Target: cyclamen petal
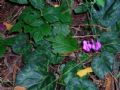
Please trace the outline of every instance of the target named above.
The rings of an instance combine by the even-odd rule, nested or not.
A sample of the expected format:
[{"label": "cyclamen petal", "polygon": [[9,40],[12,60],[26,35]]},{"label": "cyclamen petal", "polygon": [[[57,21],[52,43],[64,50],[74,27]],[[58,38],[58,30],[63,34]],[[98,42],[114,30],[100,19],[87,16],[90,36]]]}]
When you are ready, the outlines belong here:
[{"label": "cyclamen petal", "polygon": [[89,48],[90,50],[92,47],[92,46],[90,42],[88,41],[87,40],[87,45]]},{"label": "cyclamen petal", "polygon": [[98,51],[100,50],[102,46],[100,42],[98,40],[95,44],[95,50]]},{"label": "cyclamen petal", "polygon": [[92,39],[88,41],[86,39],[85,41],[84,39],[82,48],[85,52],[89,52],[94,51],[96,52],[100,50],[102,46],[100,42],[97,40],[97,42],[96,42]]},{"label": "cyclamen petal", "polygon": [[4,30],[5,26],[2,24],[0,24],[0,31]]},{"label": "cyclamen petal", "polygon": [[86,52],[90,52],[90,47],[89,49],[88,44],[86,40],[84,40],[83,43],[83,50]]},{"label": "cyclamen petal", "polygon": [[91,47],[91,49],[96,50],[95,44],[92,44]]},{"label": "cyclamen petal", "polygon": [[91,49],[95,50],[95,43],[93,39],[91,39]]}]

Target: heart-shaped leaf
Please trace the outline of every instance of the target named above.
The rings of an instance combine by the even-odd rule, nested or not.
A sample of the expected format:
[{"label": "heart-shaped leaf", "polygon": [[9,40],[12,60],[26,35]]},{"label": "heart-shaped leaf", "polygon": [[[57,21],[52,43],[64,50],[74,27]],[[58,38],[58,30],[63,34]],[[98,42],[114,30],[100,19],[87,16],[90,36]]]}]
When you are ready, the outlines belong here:
[{"label": "heart-shaped leaf", "polygon": [[[40,90],[44,88],[46,90],[46,89],[49,90],[54,90],[55,85],[53,84],[55,83],[50,84],[50,82],[51,82],[55,79],[54,75],[50,74],[46,72],[41,72],[39,69],[40,67],[34,64],[33,66],[33,64],[29,64],[25,66],[18,74],[16,79],[16,83],[18,86],[22,86],[27,88],[29,90],[34,90],[39,89]],[[49,84],[51,85],[48,85]]]},{"label": "heart-shaped leaf", "polygon": [[65,89],[66,90],[98,90],[94,83],[90,82],[92,81],[87,80],[83,80],[79,78],[72,78],[67,85]]},{"label": "heart-shaped leaf", "polygon": [[108,73],[112,71],[112,68],[113,62],[115,58],[113,54],[108,52],[102,52],[102,54],[101,55],[94,58],[92,62],[92,68],[94,72],[99,78],[104,79],[104,76]]}]

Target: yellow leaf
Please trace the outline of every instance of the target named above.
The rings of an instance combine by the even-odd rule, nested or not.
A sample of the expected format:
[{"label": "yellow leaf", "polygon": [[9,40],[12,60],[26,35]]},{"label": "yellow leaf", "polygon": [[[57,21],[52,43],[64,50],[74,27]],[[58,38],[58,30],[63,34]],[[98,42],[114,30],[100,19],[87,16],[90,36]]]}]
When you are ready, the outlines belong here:
[{"label": "yellow leaf", "polygon": [[78,71],[77,74],[79,77],[82,77],[90,73],[90,72],[94,72],[93,71],[91,67],[88,67],[84,69]]},{"label": "yellow leaf", "polygon": [[2,23],[5,25],[7,30],[12,30],[10,29],[14,26],[11,24],[6,22]]},{"label": "yellow leaf", "polygon": [[13,89],[16,90],[26,90],[26,88],[21,86],[17,86]]},{"label": "yellow leaf", "polygon": [[90,67],[89,67],[85,69],[88,73],[93,72],[92,68]]}]

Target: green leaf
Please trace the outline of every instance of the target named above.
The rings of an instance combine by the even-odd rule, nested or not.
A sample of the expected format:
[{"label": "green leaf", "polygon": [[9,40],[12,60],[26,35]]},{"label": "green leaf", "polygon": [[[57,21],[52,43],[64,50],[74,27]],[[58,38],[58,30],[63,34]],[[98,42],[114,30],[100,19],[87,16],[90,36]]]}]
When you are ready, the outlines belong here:
[{"label": "green leaf", "polygon": [[86,80],[83,79],[83,80],[79,78],[72,78],[67,85],[65,89],[66,90],[98,90],[94,83],[89,80],[84,79]]},{"label": "green leaf", "polygon": [[75,13],[83,13],[88,11],[88,8],[86,4],[83,4],[78,6],[74,9]]},{"label": "green leaf", "polygon": [[70,11],[68,11],[64,13],[61,13],[59,16],[60,21],[63,23],[71,24],[72,20],[72,17]]},{"label": "green leaf", "polygon": [[34,33],[37,32],[38,28],[39,27],[33,27],[29,25],[24,25],[24,31],[25,33],[29,33],[30,34],[30,38],[33,38]]},{"label": "green leaf", "polygon": [[[25,64],[31,64],[31,63],[35,65],[39,65],[40,66],[39,70],[43,71],[47,71],[48,65],[46,64],[49,64],[48,61],[49,60],[46,53],[41,50],[41,52],[38,51],[38,50],[34,50],[36,51],[30,52],[30,53],[23,56],[25,58],[23,59]],[[43,63],[44,63],[44,64],[43,65]]]},{"label": "green leaf", "polygon": [[31,51],[31,46],[28,42],[28,36],[25,34],[19,34],[17,37],[16,35],[15,42],[12,47],[13,51],[18,54],[23,54],[27,53]]},{"label": "green leaf", "polygon": [[[37,18],[37,19],[40,18],[41,14],[40,16],[40,11],[39,11],[35,9],[31,6],[27,6],[22,12],[18,19],[20,21],[25,19],[26,18],[33,16]],[[31,21],[31,18],[27,19],[29,20],[30,19]],[[33,19],[33,18],[32,17],[32,19]]]},{"label": "green leaf", "polygon": [[120,45],[119,38],[118,37],[118,33],[113,31],[108,31],[110,32],[103,32],[101,35],[100,40],[103,45],[103,46],[102,50],[110,52],[116,54],[118,51],[119,53],[120,47],[119,49]]},{"label": "green leaf", "polygon": [[100,79],[104,79],[104,76],[108,73],[112,71],[113,62],[115,58],[113,54],[108,52],[102,52],[101,56],[98,56],[93,59],[92,64],[92,68],[94,72]]},{"label": "green leaf", "polygon": [[56,54],[50,53],[49,56],[50,54],[49,59],[50,57],[49,62],[49,64],[53,65],[51,64],[57,64],[61,63],[64,59],[64,57],[63,57],[58,54]]},{"label": "green leaf", "polygon": [[89,55],[86,53],[80,53],[79,56],[81,62],[84,62],[88,60],[89,59]]},{"label": "green leaf", "polygon": [[9,1],[21,4],[28,4],[28,0],[9,0]]},{"label": "green leaf", "polygon": [[113,43],[111,42],[118,40],[118,38],[117,33],[113,31],[108,31],[110,32],[104,32],[101,34],[100,41],[105,44],[109,43]]},{"label": "green leaf", "polygon": [[45,24],[43,25],[41,26],[43,27],[38,27],[36,31],[33,36],[33,40],[34,39],[36,43],[42,40],[44,36],[46,36],[50,34],[51,29],[50,25]]},{"label": "green leaf", "polygon": [[[97,5],[93,7],[89,8],[91,13],[91,15],[94,21],[97,23],[106,27],[110,27],[109,28],[114,25],[115,25],[118,20],[120,19],[119,14],[120,16],[120,1],[118,0],[117,1],[111,0],[113,1],[109,0],[104,0],[105,4],[104,7],[99,6]],[[102,5],[103,4],[103,0],[96,0],[100,2],[98,3]]]},{"label": "green leaf", "polygon": [[73,52],[78,49],[77,41],[74,39],[68,36],[69,37],[66,37],[62,35],[58,35],[54,40],[53,42],[52,40],[53,44],[54,52],[62,54],[67,53]]},{"label": "green leaf", "polygon": [[0,58],[2,58],[3,57],[6,50],[6,47],[0,43]]},{"label": "green leaf", "polygon": [[105,0],[96,0],[96,4],[101,5],[99,6],[104,6],[105,4]]},{"label": "green leaf", "polygon": [[36,15],[37,13],[36,11],[34,14],[30,14],[28,13],[23,19],[25,23],[31,26],[35,27],[39,27],[44,24],[44,22],[41,18]]},{"label": "green leaf", "polygon": [[[54,75],[50,74],[46,72],[41,72],[39,69],[40,67],[36,65],[32,64],[27,64],[17,75],[16,81],[16,85],[24,86],[25,87],[29,90],[37,90],[37,89],[41,90],[43,88],[47,88],[47,90],[54,90],[55,86],[54,83],[50,84],[55,78]],[[46,85],[51,84],[48,86]]]},{"label": "green leaf", "polygon": [[48,41],[42,40],[41,40],[39,44],[36,45],[35,43],[36,50],[33,50],[35,51],[28,53],[30,54],[24,55],[24,59],[23,59],[25,64],[31,64],[29,63],[39,64],[37,65],[41,66],[41,70],[43,71],[47,71],[48,66],[52,64],[56,64],[60,63],[63,59],[64,57],[59,56],[61,55],[56,54],[55,55],[52,51],[51,45]]},{"label": "green leaf", "polygon": [[114,54],[118,53],[120,50],[120,42],[117,40],[118,41],[114,41],[111,43],[106,44],[108,45],[104,45],[103,50],[106,51],[107,51]]},{"label": "green leaf", "polygon": [[24,25],[22,21],[18,21],[12,28],[11,31],[14,32],[18,32],[22,29],[22,25]]},{"label": "green leaf", "polygon": [[4,39],[2,35],[0,33],[0,58],[3,57],[4,53],[6,52],[6,48],[12,46],[14,42],[15,39],[13,38],[15,37]]},{"label": "green leaf", "polygon": [[65,36],[66,36],[70,33],[70,29],[69,25],[60,23],[55,23],[54,25],[53,23],[53,28],[52,32],[54,36],[59,35],[57,34],[61,34]]},{"label": "green leaf", "polygon": [[46,7],[43,11],[43,16],[47,22],[52,23],[59,21],[59,17],[57,17],[61,14],[60,13],[59,9],[52,7]]},{"label": "green leaf", "polygon": [[61,82],[67,84],[68,84],[69,81],[74,77],[75,77],[76,70],[77,66],[76,67],[77,63],[75,61],[72,61],[68,62],[68,63],[63,65],[60,67],[60,71],[62,74]]},{"label": "green leaf", "polygon": [[43,9],[45,5],[45,0],[29,0],[33,7],[39,10]]}]

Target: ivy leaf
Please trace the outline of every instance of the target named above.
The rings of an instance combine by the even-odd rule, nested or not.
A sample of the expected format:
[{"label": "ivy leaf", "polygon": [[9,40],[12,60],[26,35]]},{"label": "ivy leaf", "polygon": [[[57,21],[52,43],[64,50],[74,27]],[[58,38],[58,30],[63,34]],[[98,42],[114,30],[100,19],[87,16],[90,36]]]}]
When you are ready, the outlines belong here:
[{"label": "ivy leaf", "polygon": [[119,14],[120,16],[120,1],[118,0],[119,1],[109,0],[104,0],[104,1],[103,3],[103,0],[96,0],[100,2],[97,2],[102,5],[103,4],[105,1],[105,3],[104,7],[99,6],[97,5],[91,8],[90,7],[90,11],[94,21],[97,23],[106,27],[109,27],[110,29],[110,27],[115,25],[118,20],[120,19]]},{"label": "ivy leaf", "polygon": [[104,76],[108,73],[112,71],[112,68],[114,59],[115,59],[113,54],[108,52],[102,52],[101,56],[98,56],[93,59],[92,64],[92,68],[94,72],[100,79],[104,79]]},{"label": "ivy leaf", "polygon": [[[39,70],[42,71],[47,71],[47,70],[49,63],[48,64],[49,61],[48,56],[50,56],[46,53],[42,51],[44,50],[39,50],[42,52],[40,52],[37,50],[34,51],[29,53],[30,54],[25,54],[23,57],[25,58],[23,59],[25,64],[31,64],[31,63],[40,67]],[[44,64],[43,65],[43,63],[44,63]]]},{"label": "ivy leaf", "polygon": [[65,89],[66,90],[98,90],[94,83],[89,80],[77,78],[72,78],[67,85]]},{"label": "ivy leaf", "polygon": [[55,79],[54,75],[50,74],[46,72],[41,72],[39,69],[40,67],[36,65],[32,64],[27,64],[17,75],[16,81],[16,85],[25,87],[29,90],[35,90],[39,89],[39,90],[43,88],[50,88],[46,90],[54,90],[55,85],[53,84],[55,83],[53,83],[48,86],[47,85]]},{"label": "ivy leaf", "polygon": [[28,1],[26,0],[11,0],[9,1],[21,4],[28,4]]},{"label": "ivy leaf", "polygon": [[78,6],[74,9],[75,13],[83,13],[88,11],[88,8],[86,4],[83,4]]},{"label": "ivy leaf", "polygon": [[112,43],[108,43],[107,45],[104,45],[103,50],[114,54],[118,53],[120,50],[120,43],[117,39],[117,41],[113,41]]},{"label": "ivy leaf", "polygon": [[43,9],[45,5],[45,1],[43,0],[29,0],[33,7],[39,10]]},{"label": "ivy leaf", "polygon": [[58,35],[54,40],[55,41],[51,41],[53,42],[52,46],[53,44],[54,52],[62,54],[73,52],[78,49],[77,41],[71,37],[67,36],[69,37],[66,37],[62,35]]},{"label": "ivy leaf", "polygon": [[108,31],[110,32],[104,32],[101,34],[100,41],[105,44],[109,43],[113,43],[112,42],[117,40],[118,38],[117,33],[113,31]]}]

